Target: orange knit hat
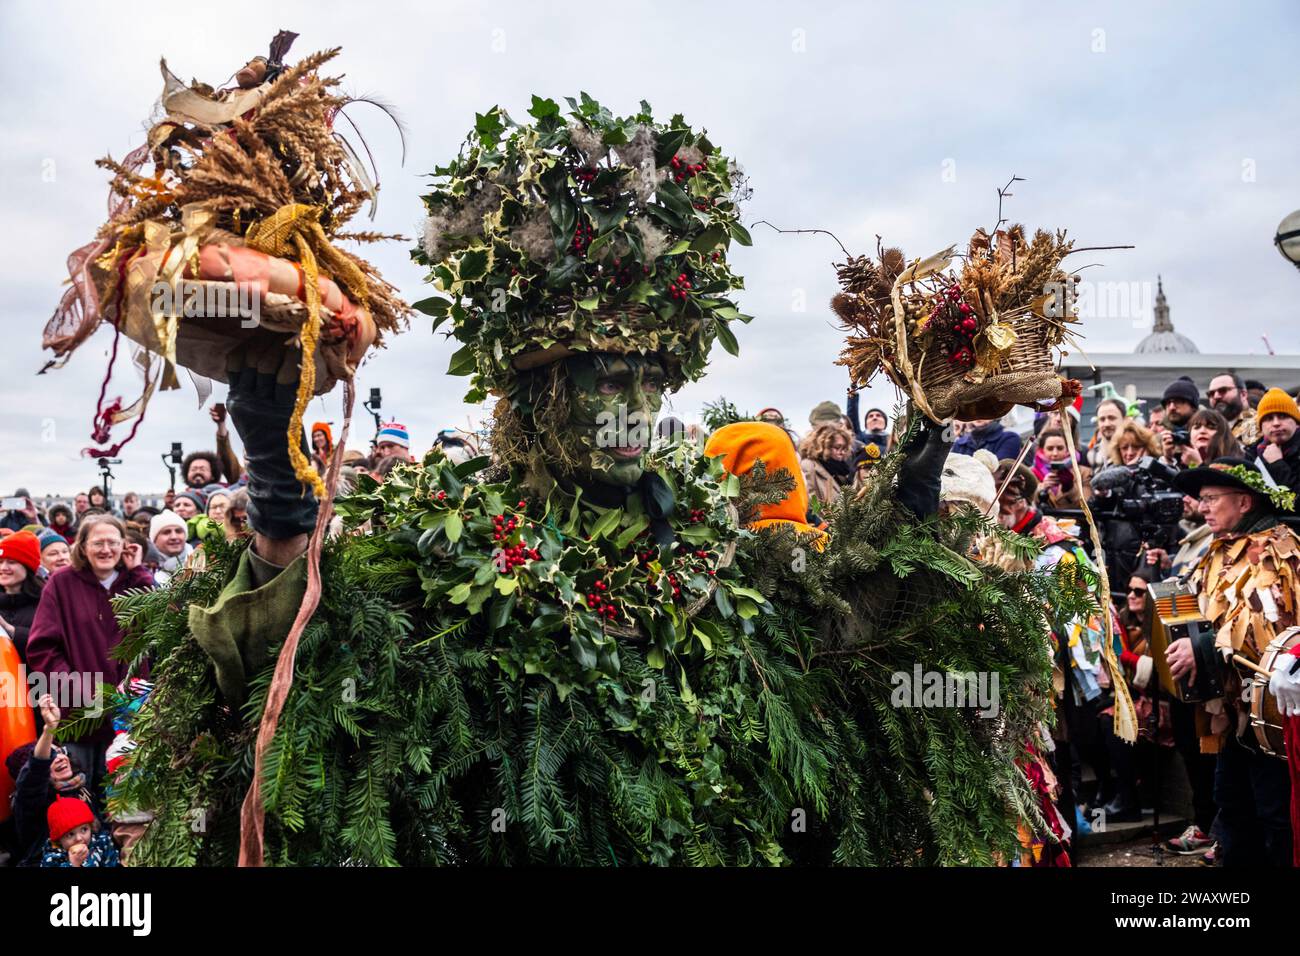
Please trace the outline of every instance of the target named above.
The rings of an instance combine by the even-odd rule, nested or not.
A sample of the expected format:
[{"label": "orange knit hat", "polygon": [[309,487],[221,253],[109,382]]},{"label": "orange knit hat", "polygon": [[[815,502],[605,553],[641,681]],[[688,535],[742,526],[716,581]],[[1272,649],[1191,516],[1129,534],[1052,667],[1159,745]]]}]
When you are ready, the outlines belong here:
[{"label": "orange knit hat", "polygon": [[[331,427],[327,422],[316,422],[311,425],[309,434],[309,438],[314,437],[315,432],[319,431],[323,432],[326,438],[327,446],[327,454],[332,453],[334,446]],[[314,448],[314,444],[309,440],[309,447]]]},{"label": "orange knit hat", "polygon": [[722,427],[710,437],[704,450],[707,457],[722,456],[724,468],[730,473],[739,476],[747,474],[758,460],[763,461],[769,475],[784,469],[794,477],[795,487],[784,500],[758,508],[760,517],[749,525],[756,529],[783,523],[791,525],[796,531],[817,536],[814,546],[821,551],[827,539],[826,533],[807,523],[808,493],[795,448],[788,434],[778,426],[760,422],[740,422]]},{"label": "orange knit hat", "polygon": [[1280,388],[1274,387],[1267,391],[1260,401],[1256,411],[1256,418],[1261,421],[1266,416],[1270,414],[1285,414],[1300,423],[1300,407],[1292,397]]}]

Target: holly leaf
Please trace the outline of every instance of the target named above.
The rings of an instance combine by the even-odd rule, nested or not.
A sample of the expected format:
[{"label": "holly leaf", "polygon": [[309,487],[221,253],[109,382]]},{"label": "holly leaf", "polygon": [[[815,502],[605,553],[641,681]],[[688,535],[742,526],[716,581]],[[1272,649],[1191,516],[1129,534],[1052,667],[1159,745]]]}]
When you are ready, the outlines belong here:
[{"label": "holly leaf", "polygon": [[649,524],[649,519],[643,515],[622,532],[619,535],[615,540],[616,547],[621,550],[627,548],[631,543]]},{"label": "holly leaf", "polygon": [[454,353],[450,360],[447,374],[455,376],[464,376],[472,374],[476,368],[476,347],[472,344],[467,344]]},{"label": "holly leaf", "polygon": [[656,197],[660,203],[678,217],[684,220],[689,220],[692,216],[694,211],[690,200],[682,189],[674,183],[666,181],[656,186]]},{"label": "holly leaf", "polygon": [[412,303],[412,308],[429,316],[445,316],[450,308],[452,300],[437,296],[433,296]]},{"label": "holly leaf", "polygon": [[618,509],[611,508],[598,517],[593,525],[589,537],[594,540],[605,537],[608,533],[616,527],[622,515]]},{"label": "holly leaf", "polygon": [[753,589],[735,585],[728,584],[728,587],[732,594],[744,598],[749,598],[761,605],[767,603],[767,599],[759,592]]},{"label": "holly leaf", "polygon": [[739,352],[739,345],[735,336],[724,321],[720,320],[715,320],[715,330],[718,338],[725,350],[734,356],[738,356]]},{"label": "holly leaf", "polygon": [[448,512],[446,521],[444,526],[444,530],[449,541],[454,544],[461,538],[464,524],[462,516],[458,511]]},{"label": "holly leaf", "polygon": [[487,616],[489,630],[494,631],[498,630],[509,622],[516,603],[516,595],[510,594],[502,599],[493,600]]},{"label": "holly leaf", "polygon": [[690,250],[703,254],[708,254],[723,241],[727,233],[722,226],[714,224],[708,227],[690,243]]},{"label": "holly leaf", "polygon": [[483,469],[488,467],[491,463],[491,458],[488,456],[478,456],[455,466],[452,470],[455,475],[462,480],[471,476]]},{"label": "holly leaf", "polygon": [[489,255],[488,249],[483,248],[466,250],[461,256],[458,265],[459,279],[463,282],[481,279],[486,273]]}]

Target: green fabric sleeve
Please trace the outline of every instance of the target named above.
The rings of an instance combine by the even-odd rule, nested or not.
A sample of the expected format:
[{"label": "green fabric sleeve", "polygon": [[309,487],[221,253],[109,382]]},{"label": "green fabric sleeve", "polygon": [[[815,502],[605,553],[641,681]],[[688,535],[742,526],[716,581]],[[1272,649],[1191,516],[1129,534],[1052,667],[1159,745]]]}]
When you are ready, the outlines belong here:
[{"label": "green fabric sleeve", "polygon": [[274,648],[279,646],[287,635],[301,605],[307,582],[306,557],[302,555],[282,570],[254,555],[251,548],[244,552],[233,577],[210,607],[191,607],[188,612],[190,628],[199,644],[213,661],[219,690],[229,703],[238,706],[246,699],[248,680],[267,664]]}]

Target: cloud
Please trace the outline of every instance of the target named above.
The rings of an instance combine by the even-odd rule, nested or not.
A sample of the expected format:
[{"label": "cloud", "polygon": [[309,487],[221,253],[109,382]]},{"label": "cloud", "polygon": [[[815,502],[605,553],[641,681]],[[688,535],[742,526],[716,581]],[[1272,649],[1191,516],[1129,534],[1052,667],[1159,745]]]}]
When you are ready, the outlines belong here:
[{"label": "cloud", "polygon": [[[1240,8],[1206,2],[1156,8],[1117,3],[1056,10],[1032,3],[823,4],[807,9],[773,1],[695,4],[688,16],[666,15],[662,4],[515,3],[236,3],[171,10],[166,17],[124,17],[111,5],[7,2],[0,9],[0,80],[7,92],[0,170],[0,220],[6,225],[0,276],[9,308],[0,380],[1,485],[68,493],[95,480],[94,463],[80,459],[112,336],[103,330],[63,369],[38,378],[40,332],[60,293],[64,258],[91,235],[103,216],[106,178],[92,161],[139,145],[160,86],[156,60],[163,54],[178,75],[220,84],[281,27],[300,30],[295,55],[342,43],[345,86],[395,104],[408,126],[408,163],[399,166],[397,137],[376,111],[355,114],[379,162],[382,190],[376,229],[415,236],[425,173],[455,153],[476,113],[496,103],[522,114],[533,92],[558,98],[585,89],[617,111],[630,111],[644,97],[663,115],[680,111],[743,163],[756,188],[747,219],[833,230],[852,251],[871,251],[878,233],[914,256],[936,251],[996,219],[996,189],[1014,173],[1024,177],[1006,214],[1032,226],[1066,226],[1084,244],[1134,243],[1132,252],[1097,254],[1095,275],[1128,283],[1163,279],[1177,328],[1207,351],[1256,349],[1265,333],[1279,351],[1300,352],[1294,310],[1297,277],[1271,247],[1272,231],[1300,196],[1300,117],[1291,68],[1300,18],[1285,0]],[[843,397],[847,376],[833,363],[842,341],[827,309],[839,250],[828,237],[779,235],[758,226],[754,246],[734,255],[747,284],[740,303],[756,320],[740,331],[741,358],[720,353],[707,378],[673,398],[677,415],[692,420],[703,402],[723,394],[743,408],[780,407],[798,428],[814,403]],[[361,369],[359,394],[381,386],[385,411],[410,425],[416,447],[426,447],[440,427],[482,422],[486,410],[461,404],[465,381],[444,376],[453,347],[420,319]],[[118,472],[118,488],[160,489],[167,479],[158,456],[177,439],[189,450],[212,446],[212,425],[189,389],[158,396]],[[410,300],[429,294],[401,243],[367,254]],[[1086,328],[1090,350],[1127,349],[1143,334],[1128,320]],[[342,423],[340,393],[313,402],[307,415]],[[132,399],[139,382],[124,367],[110,392]],[[363,411],[354,419],[352,447],[365,447],[372,424]],[[882,381],[865,400],[891,408],[894,390]]]}]

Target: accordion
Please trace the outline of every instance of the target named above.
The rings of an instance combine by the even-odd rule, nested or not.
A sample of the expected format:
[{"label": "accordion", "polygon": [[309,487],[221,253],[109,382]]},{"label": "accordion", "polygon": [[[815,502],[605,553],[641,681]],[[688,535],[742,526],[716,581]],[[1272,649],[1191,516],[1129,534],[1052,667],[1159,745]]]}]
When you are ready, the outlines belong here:
[{"label": "accordion", "polygon": [[[1209,621],[1202,616],[1196,597],[1181,579],[1171,578],[1149,585],[1144,623],[1144,635],[1161,684],[1165,691],[1178,700],[1191,703],[1210,700],[1223,695],[1221,665],[1213,649],[1213,630]],[[1173,677],[1164,653],[1169,645],[1183,638],[1190,638],[1196,656],[1195,683],[1190,682],[1188,673],[1178,680]]]}]

